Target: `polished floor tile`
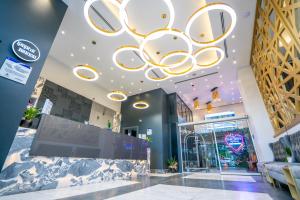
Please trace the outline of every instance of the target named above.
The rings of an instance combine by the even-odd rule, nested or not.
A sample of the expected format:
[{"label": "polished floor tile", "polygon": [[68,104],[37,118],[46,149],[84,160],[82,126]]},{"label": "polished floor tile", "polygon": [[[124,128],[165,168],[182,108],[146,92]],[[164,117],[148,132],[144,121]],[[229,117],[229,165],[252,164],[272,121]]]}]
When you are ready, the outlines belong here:
[{"label": "polished floor tile", "polygon": [[126,194],[111,198],[108,200],[142,200],[140,199],[147,200],[184,200],[214,200],[218,199],[227,200],[272,200],[269,194],[265,193],[244,192],[240,191],[235,191],[216,189],[199,188],[179,186],[164,185],[160,184],[155,186],[154,186]]},{"label": "polished floor tile", "polygon": [[212,180],[227,181],[231,181],[248,182],[256,182],[254,178],[250,176],[234,175],[223,175],[215,173],[196,173],[189,175],[184,177],[184,178],[193,179]]},{"label": "polished floor tile", "polygon": [[91,184],[80,186],[76,186],[72,187],[55,189],[38,191],[39,192],[31,192],[13,195],[11,195],[0,197],[0,200],[52,200],[70,197],[74,196],[87,194],[115,188],[126,186],[134,184],[136,184],[139,182],[131,181],[127,181],[117,180],[119,181],[103,182],[104,183]]}]

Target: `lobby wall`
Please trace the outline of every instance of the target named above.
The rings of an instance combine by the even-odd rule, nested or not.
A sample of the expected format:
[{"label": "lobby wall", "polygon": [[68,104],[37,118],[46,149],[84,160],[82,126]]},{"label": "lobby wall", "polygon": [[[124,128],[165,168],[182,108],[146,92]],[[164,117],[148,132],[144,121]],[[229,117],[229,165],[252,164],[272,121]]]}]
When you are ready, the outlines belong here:
[{"label": "lobby wall", "polygon": [[67,66],[53,58],[50,51],[50,54],[47,59],[41,73],[41,76],[65,88],[83,96],[95,102],[113,110],[119,113],[121,107],[121,103],[109,100],[106,96],[108,91],[95,83],[83,81],[75,77],[72,72],[72,66]]},{"label": "lobby wall", "polygon": [[41,53],[41,55],[38,61],[31,63],[25,63],[30,65],[32,69],[29,79],[25,85],[0,77],[0,91],[1,96],[0,105],[0,135],[1,139],[0,146],[0,168],[2,167],[15,136],[21,119],[28,102],[41,71],[59,27],[66,11],[67,7],[61,0],[50,1],[40,0],[2,0],[0,8],[0,23],[1,27],[0,32],[0,53],[1,67],[6,57],[11,57],[15,59],[18,59],[12,51],[11,46],[14,41],[21,38],[31,41],[37,45]]},{"label": "lobby wall", "polygon": [[[121,123],[121,134],[124,127],[129,127],[138,126],[139,134],[146,134],[148,129],[152,129],[152,135],[149,136],[154,140],[150,143],[151,149],[151,169],[157,169],[161,170],[167,168],[167,160],[170,156],[170,138],[168,120],[168,113],[167,94],[161,89],[154,90],[132,96],[128,97],[126,101],[122,102],[121,109],[122,118]],[[133,107],[133,103],[140,100],[145,101],[149,103],[150,107],[147,109],[141,110]]]}]

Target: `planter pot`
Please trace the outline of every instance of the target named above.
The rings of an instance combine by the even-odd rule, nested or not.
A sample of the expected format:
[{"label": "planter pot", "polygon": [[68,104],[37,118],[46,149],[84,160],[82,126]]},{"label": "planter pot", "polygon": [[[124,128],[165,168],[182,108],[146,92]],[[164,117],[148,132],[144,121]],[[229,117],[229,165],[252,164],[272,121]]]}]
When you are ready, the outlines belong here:
[{"label": "planter pot", "polygon": [[20,124],[20,126],[26,128],[30,128],[32,125],[32,120],[22,120]]},{"label": "planter pot", "polygon": [[287,157],[287,161],[290,163],[292,163],[292,157]]}]

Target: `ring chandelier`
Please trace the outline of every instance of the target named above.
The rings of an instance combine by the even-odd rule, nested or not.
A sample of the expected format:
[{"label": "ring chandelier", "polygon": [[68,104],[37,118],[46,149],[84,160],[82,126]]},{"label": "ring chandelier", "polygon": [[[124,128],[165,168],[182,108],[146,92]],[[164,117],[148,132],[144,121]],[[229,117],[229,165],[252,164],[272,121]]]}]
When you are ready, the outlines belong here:
[{"label": "ring chandelier", "polygon": [[119,101],[119,102],[127,100],[127,96],[124,92],[120,91],[113,91],[109,93],[108,92],[107,96],[110,100],[115,101]]},{"label": "ring chandelier", "polygon": [[149,104],[147,102],[143,101],[138,101],[134,103],[133,106],[134,108],[139,109],[145,109],[149,108]]},{"label": "ring chandelier", "polygon": [[[126,8],[130,0],[123,0],[121,4],[118,0],[110,0],[110,2],[119,8],[119,12],[121,28],[114,32],[110,32],[96,25],[95,21],[92,20],[89,14],[89,10],[93,3],[97,1],[104,1],[102,0],[87,0],[87,1],[84,7],[84,15],[87,22],[95,31],[103,35],[110,36],[116,36],[121,34],[125,31],[132,36],[140,39],[140,46],[132,46],[128,45],[119,47],[114,53],[112,57],[114,64],[122,70],[131,71],[136,71],[145,70],[145,77],[152,81],[164,81],[171,77],[184,75],[194,70],[205,68],[209,68],[219,64],[224,59],[225,55],[223,50],[215,45],[228,37],[232,32],[236,24],[237,18],[235,11],[229,6],[223,3],[210,3],[200,8],[192,14],[188,21],[184,31],[177,30],[172,28],[173,24],[174,24],[175,14],[174,8],[171,0],[163,0],[167,6],[169,11],[169,19],[166,26],[146,34],[138,32],[129,26],[129,20],[126,12]],[[230,14],[231,23],[223,35],[217,37],[209,41],[199,41],[193,38],[192,37],[190,31],[194,22],[203,14],[215,10],[222,10]],[[187,46],[187,50],[179,50],[167,53],[168,54],[163,55],[159,62],[153,60],[145,49],[146,45],[150,42],[161,38],[166,35],[170,35],[177,39],[178,38],[184,41]],[[119,53],[126,51],[134,51],[145,62],[141,65],[136,67],[125,66],[118,58]],[[210,63],[206,64],[202,64],[198,63],[197,59],[199,56],[208,51],[214,51],[219,54],[218,58]],[[183,56],[184,58],[172,64],[166,64],[166,60],[176,56]],[[159,70],[163,76],[150,76],[150,71],[155,75],[157,74],[152,70]],[[188,61],[191,60],[191,65],[182,69],[182,65]],[[201,48],[193,52],[193,45]]]},{"label": "ring chandelier", "polygon": [[[95,81],[99,78],[99,74],[97,73],[96,69],[89,65],[77,65],[77,66],[73,68],[73,74],[78,78],[85,81]],[[80,73],[80,71],[87,71],[93,74],[93,77],[87,76]]]}]

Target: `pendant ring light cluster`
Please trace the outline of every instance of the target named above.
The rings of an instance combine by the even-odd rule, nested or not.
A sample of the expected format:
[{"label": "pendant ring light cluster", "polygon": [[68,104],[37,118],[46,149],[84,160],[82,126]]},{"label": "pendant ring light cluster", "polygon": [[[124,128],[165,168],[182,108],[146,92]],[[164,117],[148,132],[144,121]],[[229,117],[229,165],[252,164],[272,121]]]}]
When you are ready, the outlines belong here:
[{"label": "pendant ring light cluster", "polygon": [[[168,18],[168,23],[163,27],[157,29],[149,33],[143,33],[139,32],[130,26],[126,8],[130,1],[131,0],[123,0],[121,3],[117,0],[110,0],[109,2],[119,8],[119,12],[121,28],[113,32],[106,30],[98,25],[96,23],[89,15],[89,10],[95,2],[104,0],[87,0],[84,7],[84,15],[86,20],[90,27],[98,33],[107,36],[117,36],[126,31],[130,35],[140,40],[140,46],[131,46],[129,45],[118,48],[113,55],[113,61],[116,66],[123,70],[130,71],[136,71],[145,70],[145,75],[147,79],[154,81],[163,81],[171,77],[184,75],[191,72],[191,71],[203,68],[210,68],[220,63],[224,57],[224,52],[221,48],[216,46],[216,44],[221,42],[233,32],[237,19],[235,11],[229,6],[223,3],[210,3],[200,8],[192,14],[188,20],[184,31],[179,30],[172,28],[175,20],[175,11],[171,0],[162,0],[168,8],[169,13]],[[197,19],[204,14],[214,10],[222,10],[230,14],[231,22],[229,26],[222,35],[209,41],[199,41],[193,38],[190,33],[192,26]],[[150,42],[167,35],[171,35],[182,40],[186,43],[187,47],[186,51],[181,50],[170,52],[163,56],[159,62],[153,60],[146,51],[145,46]],[[143,64],[136,67],[128,67],[118,60],[118,55],[125,51],[133,51],[139,55],[142,58]],[[197,59],[199,56],[208,51],[216,51],[221,55],[217,59],[209,63],[201,64],[197,63]],[[166,60],[176,56],[184,56],[184,58],[175,63],[170,64],[166,64]],[[152,70],[160,70],[164,77],[152,77],[149,75]],[[189,60],[191,60],[191,65],[181,70],[176,70],[177,66],[181,69],[183,64],[184,64]],[[195,51],[194,50],[193,46],[201,48]]]},{"label": "pendant ring light cluster", "polygon": [[107,96],[110,100],[115,101],[119,101],[119,102],[127,100],[127,95],[122,91],[113,91],[109,93],[108,92]]}]

